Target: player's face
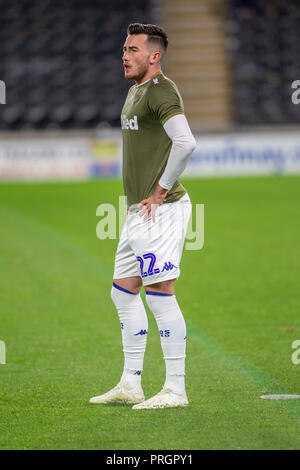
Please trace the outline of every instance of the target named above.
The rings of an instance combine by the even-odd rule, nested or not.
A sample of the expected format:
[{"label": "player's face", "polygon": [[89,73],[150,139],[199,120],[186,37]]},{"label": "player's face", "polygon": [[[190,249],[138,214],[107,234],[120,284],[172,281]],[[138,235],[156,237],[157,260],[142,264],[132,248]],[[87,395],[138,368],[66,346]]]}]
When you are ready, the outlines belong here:
[{"label": "player's face", "polygon": [[125,78],[134,80],[138,83],[142,81],[143,77],[147,74],[149,67],[149,62],[151,54],[147,41],[147,35],[143,34],[137,35],[129,35],[127,38],[123,47],[123,55],[122,59],[124,68]]}]

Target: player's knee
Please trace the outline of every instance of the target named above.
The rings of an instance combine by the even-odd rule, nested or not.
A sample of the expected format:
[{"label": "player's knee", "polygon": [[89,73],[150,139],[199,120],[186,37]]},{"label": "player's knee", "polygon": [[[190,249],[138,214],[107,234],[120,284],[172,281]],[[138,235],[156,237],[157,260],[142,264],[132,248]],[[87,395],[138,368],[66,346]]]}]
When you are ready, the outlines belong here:
[{"label": "player's knee", "polygon": [[146,301],[149,308],[155,316],[156,320],[165,319],[172,321],[177,320],[182,320],[183,318],[182,313],[176,299],[175,295],[165,294],[161,295],[155,291],[155,293],[146,290]]},{"label": "player's knee", "polygon": [[152,312],[152,313],[156,314],[161,312],[165,310],[166,305],[170,305],[170,302],[173,303],[172,300],[175,297],[171,294],[167,294],[161,293],[157,291],[146,291],[146,301],[148,306]]},{"label": "player's knee", "polygon": [[157,302],[155,302],[154,295],[150,295],[149,292],[146,291],[146,302],[149,308],[154,315],[156,315],[158,310],[159,310],[158,307]]},{"label": "player's knee", "polygon": [[135,293],[123,288],[114,282],[111,289],[111,298],[113,302],[117,308],[138,302],[139,298],[140,298],[139,293]]}]

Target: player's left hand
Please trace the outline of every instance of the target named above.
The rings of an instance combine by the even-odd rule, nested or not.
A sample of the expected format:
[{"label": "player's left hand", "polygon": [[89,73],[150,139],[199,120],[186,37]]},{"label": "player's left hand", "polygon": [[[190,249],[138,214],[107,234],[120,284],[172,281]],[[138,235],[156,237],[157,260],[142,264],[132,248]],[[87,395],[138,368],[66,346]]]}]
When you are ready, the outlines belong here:
[{"label": "player's left hand", "polygon": [[145,221],[149,218],[150,214],[154,223],[155,221],[155,213],[158,207],[158,206],[162,204],[169,190],[166,189],[161,187],[162,186],[157,185],[157,187],[154,193],[148,198],[141,201],[137,206],[142,207],[141,212],[140,210],[139,216],[144,218],[144,222]]}]

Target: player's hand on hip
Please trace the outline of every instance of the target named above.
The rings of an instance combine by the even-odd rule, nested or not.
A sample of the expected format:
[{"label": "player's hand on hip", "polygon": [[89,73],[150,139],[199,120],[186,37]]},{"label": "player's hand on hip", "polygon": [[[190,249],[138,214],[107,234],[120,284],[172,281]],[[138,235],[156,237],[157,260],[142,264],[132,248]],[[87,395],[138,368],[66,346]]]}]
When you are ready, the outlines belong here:
[{"label": "player's hand on hip", "polygon": [[159,185],[157,185],[157,186],[154,193],[148,198],[141,201],[138,205],[139,206],[143,206],[139,214],[145,221],[149,218],[150,214],[154,223],[155,221],[155,213],[158,207],[158,206],[162,204],[169,190],[163,188]]}]

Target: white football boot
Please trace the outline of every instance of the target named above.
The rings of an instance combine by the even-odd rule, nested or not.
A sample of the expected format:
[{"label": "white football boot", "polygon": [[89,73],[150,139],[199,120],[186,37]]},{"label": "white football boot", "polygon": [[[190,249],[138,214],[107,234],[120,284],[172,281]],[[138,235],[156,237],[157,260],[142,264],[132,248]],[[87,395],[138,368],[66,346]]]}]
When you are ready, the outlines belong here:
[{"label": "white football boot", "polygon": [[97,404],[120,403],[137,404],[143,402],[145,398],[141,385],[139,384],[133,388],[129,388],[127,383],[120,383],[111,390],[102,395],[93,397],[89,401],[90,403]]},{"label": "white football boot", "polygon": [[178,394],[168,388],[163,388],[160,392],[149,399],[133,406],[132,409],[136,410],[141,409],[153,409],[158,408],[179,407],[183,407],[188,405],[188,401],[186,393]]}]

